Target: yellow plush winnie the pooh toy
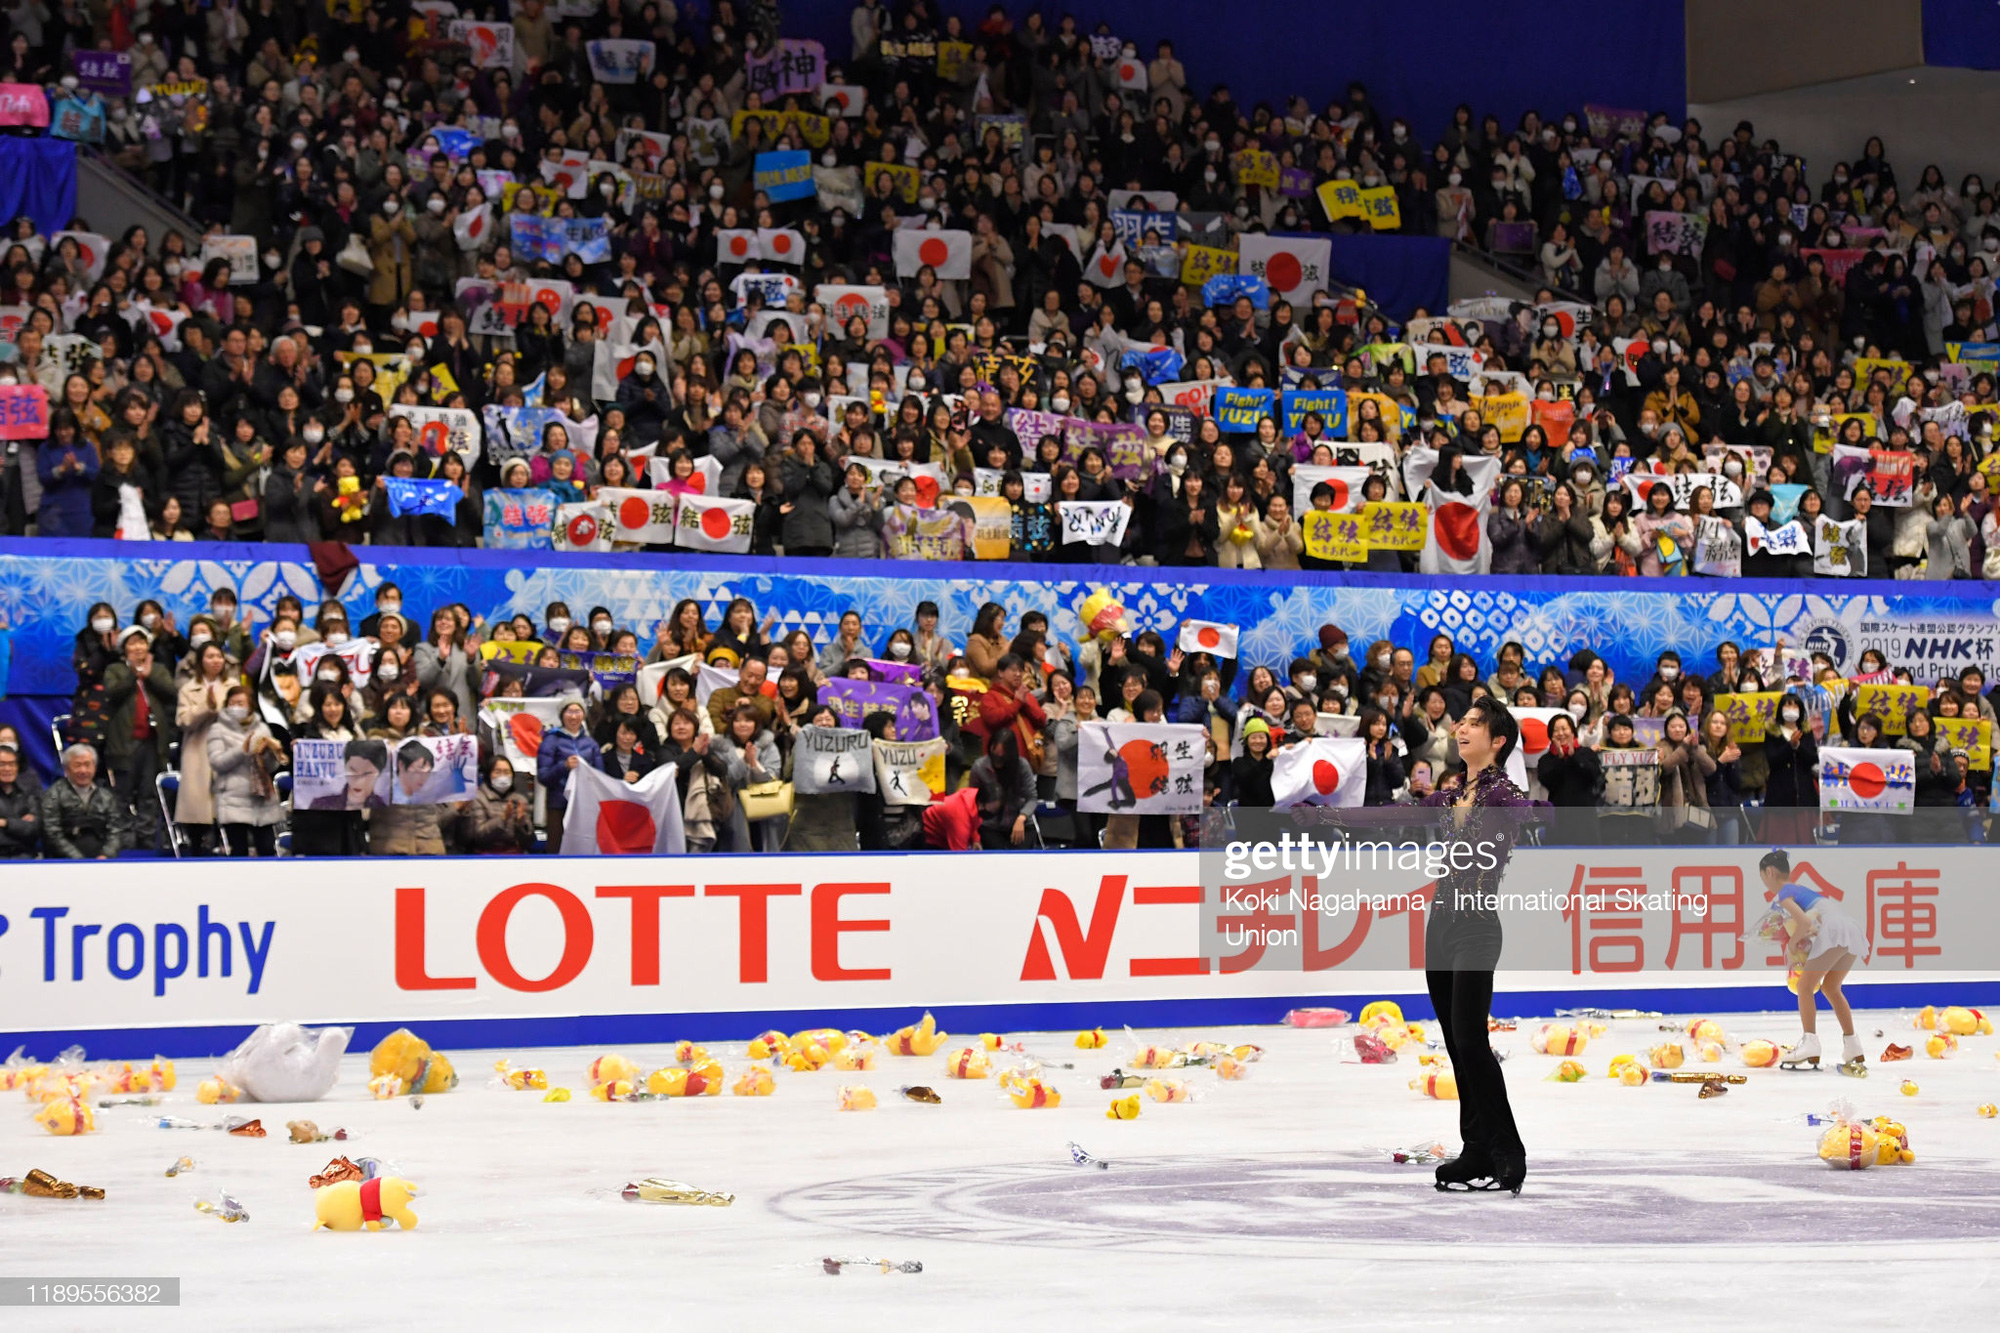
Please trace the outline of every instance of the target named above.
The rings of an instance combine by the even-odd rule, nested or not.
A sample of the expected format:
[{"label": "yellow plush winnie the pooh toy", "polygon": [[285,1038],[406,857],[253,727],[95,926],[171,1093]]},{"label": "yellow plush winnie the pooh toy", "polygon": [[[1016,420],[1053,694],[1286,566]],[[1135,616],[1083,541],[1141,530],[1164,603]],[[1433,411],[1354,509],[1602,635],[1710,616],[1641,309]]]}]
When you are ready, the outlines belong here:
[{"label": "yellow plush winnie the pooh toy", "polygon": [[344,1181],[323,1187],[315,1192],[316,1231],[322,1229],[337,1231],[383,1230],[391,1220],[404,1230],[415,1229],[418,1220],[408,1203],[420,1193],[417,1185],[398,1177],[385,1177],[366,1181]]},{"label": "yellow plush winnie the pooh toy", "polygon": [[432,1050],[428,1043],[405,1028],[399,1028],[384,1038],[371,1052],[369,1069],[372,1076],[393,1075],[401,1081],[403,1092],[432,1094],[446,1092],[457,1085],[457,1076],[447,1057]]}]

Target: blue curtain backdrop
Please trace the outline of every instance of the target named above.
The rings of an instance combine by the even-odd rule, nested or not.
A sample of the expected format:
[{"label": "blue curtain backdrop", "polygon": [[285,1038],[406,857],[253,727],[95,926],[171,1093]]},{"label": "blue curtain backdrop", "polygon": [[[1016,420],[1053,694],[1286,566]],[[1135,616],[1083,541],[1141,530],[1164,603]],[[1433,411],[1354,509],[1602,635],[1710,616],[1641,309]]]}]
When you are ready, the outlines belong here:
[{"label": "blue curtain backdrop", "polygon": [[[1347,0],[1307,5],[1256,3],[1220,6],[1205,0],[1076,0],[1054,5],[1002,0],[1015,23],[1038,6],[1052,31],[1067,12],[1087,34],[1102,20],[1150,61],[1160,38],[1172,40],[1196,96],[1206,98],[1213,83],[1225,82],[1243,107],[1303,94],[1317,112],[1353,79],[1363,79],[1384,115],[1406,117],[1427,141],[1442,131],[1460,101],[1512,128],[1527,109],[1561,113],[1591,102],[1666,112],[1677,125],[1685,116],[1686,58],[1682,0],[1630,5],[1551,0],[1532,6],[1417,6],[1362,4]],[[851,0],[788,0],[784,7],[786,34],[816,37],[835,62],[849,59]],[[976,29],[990,7],[988,0],[945,0],[932,11],[959,17],[968,30]]]},{"label": "blue curtain backdrop", "polygon": [[2000,7],[1987,0],[1923,0],[1922,15],[1924,57],[1926,65],[1987,70],[2000,69]]},{"label": "blue curtain backdrop", "polygon": [[1437,315],[1448,305],[1451,241],[1443,237],[1357,234],[1331,236],[1331,270],[1337,280],[1362,289],[1370,301],[1398,320],[1408,320],[1419,306]]},{"label": "blue curtain backdrop", "polygon": [[77,190],[76,143],[67,140],[0,136],[0,222],[8,222],[24,213],[34,221],[38,232],[46,236],[67,228],[75,214]]}]

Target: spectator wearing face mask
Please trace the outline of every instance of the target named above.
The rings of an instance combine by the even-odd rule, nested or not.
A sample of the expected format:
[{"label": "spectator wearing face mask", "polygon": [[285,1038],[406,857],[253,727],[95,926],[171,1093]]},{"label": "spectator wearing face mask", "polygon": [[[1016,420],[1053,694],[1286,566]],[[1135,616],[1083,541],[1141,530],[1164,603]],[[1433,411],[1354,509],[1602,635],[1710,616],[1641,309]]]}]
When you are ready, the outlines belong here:
[{"label": "spectator wearing face mask", "polygon": [[275,856],[275,827],[284,820],[286,811],[275,787],[275,774],[287,763],[285,748],[253,713],[249,687],[239,684],[228,687],[223,708],[208,728],[205,740],[215,819],[230,857]]},{"label": "spectator wearing face mask", "polygon": [[[624,410],[629,441],[635,447],[657,444],[661,440],[672,404],[671,390],[660,375],[656,355],[642,352],[634,361],[632,373],[619,382],[616,401]],[[721,494],[730,494],[725,488]]]}]

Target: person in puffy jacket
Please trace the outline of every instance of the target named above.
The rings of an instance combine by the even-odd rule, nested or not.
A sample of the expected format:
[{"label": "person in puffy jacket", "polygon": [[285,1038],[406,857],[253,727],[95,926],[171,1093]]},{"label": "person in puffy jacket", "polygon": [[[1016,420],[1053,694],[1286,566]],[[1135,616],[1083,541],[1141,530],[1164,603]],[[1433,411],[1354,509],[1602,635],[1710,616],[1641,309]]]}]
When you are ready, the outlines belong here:
[{"label": "person in puffy jacket", "polygon": [[819,456],[819,440],[808,431],[801,430],[794,439],[791,453],[785,457],[778,472],[782,488],[780,540],[787,555],[822,556],[830,554],[835,536],[827,504],[838,486],[832,465]]},{"label": "person in puffy jacket", "polygon": [[867,495],[868,472],[859,466],[849,466],[844,477],[844,486],[828,499],[827,508],[834,536],[833,556],[843,558],[875,560],[882,558],[883,550],[881,534],[882,512],[879,500]]},{"label": "person in puffy jacket", "polygon": [[602,769],[601,749],[587,731],[585,705],[580,701],[572,701],[562,708],[559,726],[544,731],[537,754],[537,779],[546,791],[547,826],[546,847],[551,854],[559,854],[562,842],[569,770],[585,766]]}]

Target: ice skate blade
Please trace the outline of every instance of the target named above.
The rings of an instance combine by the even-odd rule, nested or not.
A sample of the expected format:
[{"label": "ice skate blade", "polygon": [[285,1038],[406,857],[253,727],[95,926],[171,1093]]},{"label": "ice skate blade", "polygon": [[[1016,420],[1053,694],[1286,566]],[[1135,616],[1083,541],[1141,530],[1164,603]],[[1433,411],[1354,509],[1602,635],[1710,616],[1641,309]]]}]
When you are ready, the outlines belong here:
[{"label": "ice skate blade", "polygon": [[[1496,1192],[1503,1189],[1502,1185],[1495,1177],[1483,1176],[1470,1181],[1460,1182],[1436,1182],[1435,1187],[1438,1192],[1464,1193],[1475,1192]],[[1520,1190],[1516,1186],[1514,1191],[1517,1195]]]},{"label": "ice skate blade", "polygon": [[1812,1057],[1804,1060],[1779,1060],[1779,1068],[1783,1070],[1820,1072],[1820,1063],[1818,1057]]}]

